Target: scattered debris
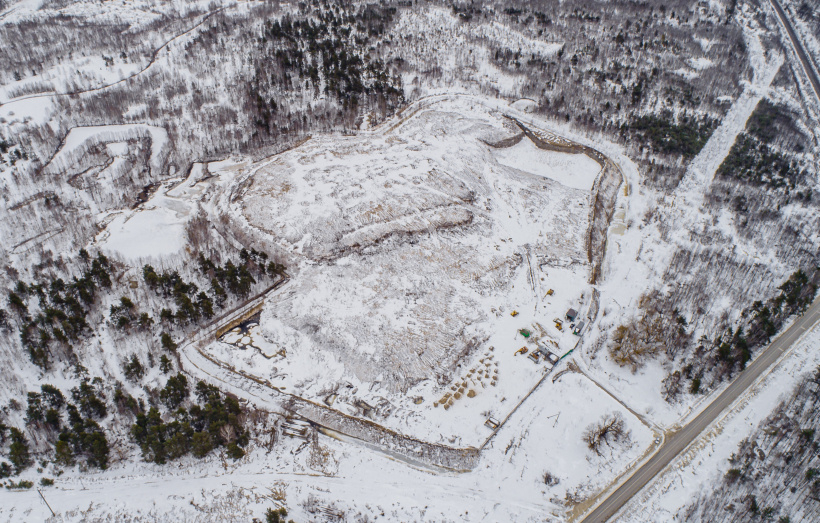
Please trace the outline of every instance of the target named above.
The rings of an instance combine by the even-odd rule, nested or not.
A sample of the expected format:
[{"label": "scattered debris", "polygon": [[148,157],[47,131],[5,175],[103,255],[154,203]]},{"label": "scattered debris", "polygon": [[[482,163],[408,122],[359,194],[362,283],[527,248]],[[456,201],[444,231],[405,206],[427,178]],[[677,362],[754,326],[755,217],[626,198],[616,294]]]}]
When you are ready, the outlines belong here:
[{"label": "scattered debris", "polygon": [[300,419],[292,418],[287,418],[282,425],[282,433],[286,436],[306,440],[308,439],[311,426],[309,422]]}]

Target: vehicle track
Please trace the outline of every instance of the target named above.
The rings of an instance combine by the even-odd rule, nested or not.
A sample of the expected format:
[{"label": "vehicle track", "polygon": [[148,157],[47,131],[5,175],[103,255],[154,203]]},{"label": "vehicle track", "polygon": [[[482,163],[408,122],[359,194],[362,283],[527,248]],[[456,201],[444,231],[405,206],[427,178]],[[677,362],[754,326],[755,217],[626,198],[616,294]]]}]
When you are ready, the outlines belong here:
[{"label": "vehicle track", "polygon": [[61,97],[77,95],[104,90],[128,81],[144,73],[155,64],[159,57],[160,53],[176,40],[192,32],[203,24],[214,15],[232,6],[226,6],[214,10],[204,15],[200,21],[183,32],[171,38],[154,50],[148,63],[141,69],[124,78],[101,86],[64,92],[54,92],[29,95],[0,102],[0,106],[27,100],[49,97]]}]

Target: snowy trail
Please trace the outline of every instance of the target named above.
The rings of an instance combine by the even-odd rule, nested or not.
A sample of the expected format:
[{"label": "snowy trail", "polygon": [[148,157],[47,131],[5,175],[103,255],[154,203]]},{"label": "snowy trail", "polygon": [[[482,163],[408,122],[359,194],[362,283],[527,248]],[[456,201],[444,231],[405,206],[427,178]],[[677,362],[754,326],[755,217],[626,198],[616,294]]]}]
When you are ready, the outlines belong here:
[{"label": "snowy trail", "polygon": [[[456,511],[454,507],[469,507],[469,513],[478,517],[477,521],[494,521],[514,513],[516,520],[537,520],[551,508],[549,503],[529,498],[510,485],[498,485],[491,489],[485,488],[480,477],[465,483],[460,477],[434,476],[427,472],[409,468],[386,457],[362,455],[356,457],[362,462],[352,465],[343,465],[343,470],[334,475],[275,471],[276,463],[262,455],[251,470],[240,471],[231,466],[221,470],[210,464],[203,472],[191,466],[171,473],[150,473],[151,465],[140,466],[147,470],[130,472],[126,470],[85,477],[69,486],[47,489],[43,493],[50,506],[60,515],[94,506],[104,510],[135,511],[155,503],[179,503],[179,499],[192,499],[202,492],[224,490],[229,484],[231,488],[250,491],[264,498],[272,486],[283,485],[290,496],[300,491],[330,492],[337,501],[354,500],[359,505],[369,505],[418,507],[425,505],[453,517]],[[25,511],[25,521],[45,520],[50,514],[35,490],[20,492],[0,492],[0,498],[6,503],[13,501],[19,519]],[[297,516],[302,512],[291,504],[292,515]],[[335,450],[340,450],[335,442],[325,441]],[[354,454],[367,452],[354,449],[344,449]],[[298,520],[308,520],[309,514],[304,514]]]},{"label": "snowy trail", "polygon": [[724,118],[700,152],[690,164],[684,177],[675,193],[683,197],[696,208],[700,207],[704,192],[714,178],[716,172],[732,148],[738,135],[745,129],[746,123],[758,104],[768,92],[771,84],[784,61],[783,55],[774,53],[767,59],[760,39],[754,35],[747,38],[754,74],[754,81],[747,85],[742,93],[729,110]]},{"label": "snowy trail", "polygon": [[51,158],[44,164],[43,169],[47,169],[52,163],[70,164],[74,159],[70,156],[77,148],[94,143],[106,143],[118,141],[126,141],[141,138],[146,135],[150,136],[151,142],[150,168],[158,171],[161,167],[163,152],[168,142],[168,134],[165,128],[144,124],[113,124],[98,126],[80,126],[71,128],[58,146],[57,150]]}]

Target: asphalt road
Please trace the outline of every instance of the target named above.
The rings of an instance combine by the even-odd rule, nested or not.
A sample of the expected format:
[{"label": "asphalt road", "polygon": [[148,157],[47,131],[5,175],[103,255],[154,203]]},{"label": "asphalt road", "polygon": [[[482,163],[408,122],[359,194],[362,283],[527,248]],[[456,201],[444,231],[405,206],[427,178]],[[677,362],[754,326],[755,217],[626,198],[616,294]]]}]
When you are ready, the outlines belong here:
[{"label": "asphalt road", "polygon": [[624,483],[583,519],[583,523],[602,523],[612,518],[623,505],[636,494],[657,474],[662,470],[742,394],[753,384],[755,380],[767,371],[782,354],[789,349],[796,340],[820,321],[820,299],[819,297],[795,323],[766,348],[759,355],[747,368],[738,375],[732,383],[695,418],[677,432],[667,437],[655,455],[642,466]]},{"label": "asphalt road", "polygon": [[820,102],[820,82],[810,60],[795,33],[787,16],[777,0],[771,0],[771,3],[777,15],[780,19],[786,30],[793,47],[811,83],[816,96]]}]

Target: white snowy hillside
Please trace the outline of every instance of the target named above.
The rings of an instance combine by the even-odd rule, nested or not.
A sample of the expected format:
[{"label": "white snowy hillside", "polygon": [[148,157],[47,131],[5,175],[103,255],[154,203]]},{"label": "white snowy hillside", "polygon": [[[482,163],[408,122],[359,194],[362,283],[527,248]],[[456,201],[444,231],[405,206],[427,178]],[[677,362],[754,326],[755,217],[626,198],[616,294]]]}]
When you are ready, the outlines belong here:
[{"label": "white snowy hillside", "polygon": [[[249,173],[224,203],[232,219],[249,228],[262,243],[291,253],[293,280],[267,300],[254,341],[259,350],[242,350],[221,342],[210,348],[224,360],[294,394],[317,401],[336,397],[334,407],[350,414],[361,413],[361,401],[373,406],[379,421],[426,439],[454,436],[458,427],[477,427],[462,435],[469,444],[479,444],[485,436],[483,411],[506,412],[535,385],[546,368],[515,352],[527,344],[534,352],[539,344],[560,357],[574,347],[578,339],[570,324],[585,319],[592,296],[587,244],[590,226],[592,187],[602,165],[587,155],[539,149],[508,116],[477,99],[453,97],[425,103],[398,122],[358,137],[317,137],[292,150],[246,168]],[[407,421],[411,413],[435,420],[421,424]],[[580,312],[571,322],[564,317],[570,307]]]}]

